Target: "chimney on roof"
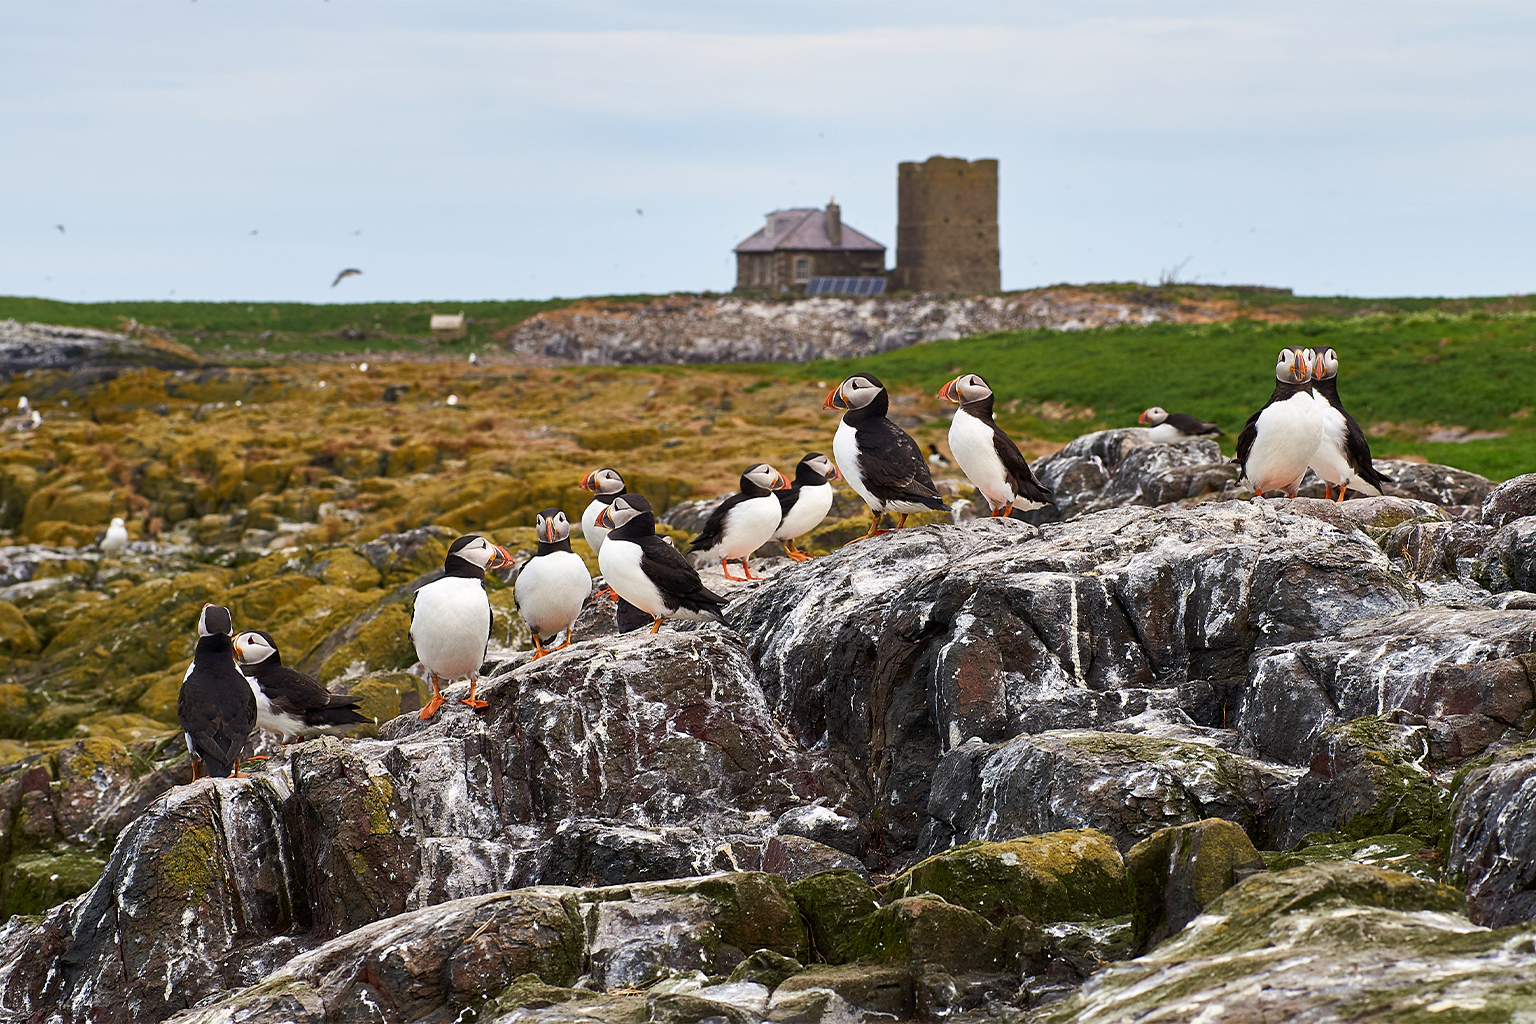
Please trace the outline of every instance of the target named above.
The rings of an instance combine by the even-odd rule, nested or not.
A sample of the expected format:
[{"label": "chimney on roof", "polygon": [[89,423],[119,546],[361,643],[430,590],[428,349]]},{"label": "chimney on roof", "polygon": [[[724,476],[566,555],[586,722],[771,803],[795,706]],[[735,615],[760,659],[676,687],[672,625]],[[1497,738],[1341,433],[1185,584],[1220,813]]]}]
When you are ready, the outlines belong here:
[{"label": "chimney on roof", "polygon": [[827,238],[833,247],[842,247],[842,228],[840,214],[840,208],[832,197],[825,210],[825,225]]}]

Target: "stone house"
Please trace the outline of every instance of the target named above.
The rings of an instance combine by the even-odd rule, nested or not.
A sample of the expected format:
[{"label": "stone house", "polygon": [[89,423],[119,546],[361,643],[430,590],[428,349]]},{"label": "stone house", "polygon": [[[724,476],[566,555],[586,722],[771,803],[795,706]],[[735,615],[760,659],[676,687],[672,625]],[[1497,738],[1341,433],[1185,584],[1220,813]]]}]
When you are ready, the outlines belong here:
[{"label": "stone house", "polygon": [[734,248],[737,260],[737,290],[782,292],[801,291],[812,277],[884,277],[886,247],[841,221],[839,205],[831,201],[824,209],[794,208],[767,213],[765,226]]}]

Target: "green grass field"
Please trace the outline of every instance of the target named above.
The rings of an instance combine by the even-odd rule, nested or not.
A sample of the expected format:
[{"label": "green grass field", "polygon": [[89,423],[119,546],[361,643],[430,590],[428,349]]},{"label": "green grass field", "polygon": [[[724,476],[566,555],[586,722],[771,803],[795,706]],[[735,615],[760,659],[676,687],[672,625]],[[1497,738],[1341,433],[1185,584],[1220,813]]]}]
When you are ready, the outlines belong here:
[{"label": "green grass field", "polygon": [[[1222,446],[1230,452],[1247,417],[1264,403],[1273,388],[1273,367],[1280,348],[1290,345],[1333,345],[1340,357],[1340,391],[1346,407],[1372,435],[1373,454],[1416,454],[1502,480],[1536,468],[1536,312],[1451,314],[1434,312],[1278,323],[1250,321],[1194,325],[1154,325],[1069,333],[1052,331],[1012,332],[918,345],[865,359],[755,368],[761,379],[836,380],[857,369],[874,373],[892,388],[915,387],[931,393],[960,371],[985,375],[999,396],[999,421],[1013,433],[1063,441],[1094,428],[1134,425],[1141,410],[1153,404],[1220,423],[1227,433]],[[1506,436],[1458,443],[1430,443],[1421,439],[1433,427],[1506,432]]]}]

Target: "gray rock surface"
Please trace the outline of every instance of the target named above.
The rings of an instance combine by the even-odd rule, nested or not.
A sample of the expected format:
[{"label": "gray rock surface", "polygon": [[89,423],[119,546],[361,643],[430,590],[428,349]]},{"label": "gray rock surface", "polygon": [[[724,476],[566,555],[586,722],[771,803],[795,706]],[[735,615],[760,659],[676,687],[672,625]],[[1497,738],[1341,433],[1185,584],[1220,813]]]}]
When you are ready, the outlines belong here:
[{"label": "gray rock surface", "polygon": [[1469,915],[1474,922],[1494,927],[1536,919],[1536,745],[1528,742],[1507,749],[1473,767],[1458,784],[1451,813],[1451,825],[1446,866],[1446,877],[1466,883]]},{"label": "gray rock surface", "polygon": [[64,369],[77,370],[100,367],[151,366],[168,369],[178,369],[200,365],[201,361],[194,352],[178,344],[155,339],[136,340],[120,334],[86,328],[20,322],[0,319],[0,373],[13,374],[34,370]]}]

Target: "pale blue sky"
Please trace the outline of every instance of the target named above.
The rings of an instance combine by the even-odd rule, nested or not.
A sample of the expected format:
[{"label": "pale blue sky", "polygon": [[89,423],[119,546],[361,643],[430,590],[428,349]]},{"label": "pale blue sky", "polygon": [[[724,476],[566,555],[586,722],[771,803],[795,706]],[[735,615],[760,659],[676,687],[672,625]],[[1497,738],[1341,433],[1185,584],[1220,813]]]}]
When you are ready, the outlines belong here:
[{"label": "pale blue sky", "polygon": [[[895,164],[936,154],[1000,159],[1003,286],[1014,289],[1062,281],[1149,280],[1188,257],[1186,279],[1289,286],[1311,295],[1494,294],[1536,291],[1536,4],[1404,3],[387,3],[363,0],[2,3],[0,7],[0,292],[82,300],[148,298],[336,301],[500,298],[730,288],[734,246],[774,207],[841,202],[845,220],[895,249]],[[365,272],[330,289],[335,271],[351,265]]]}]

